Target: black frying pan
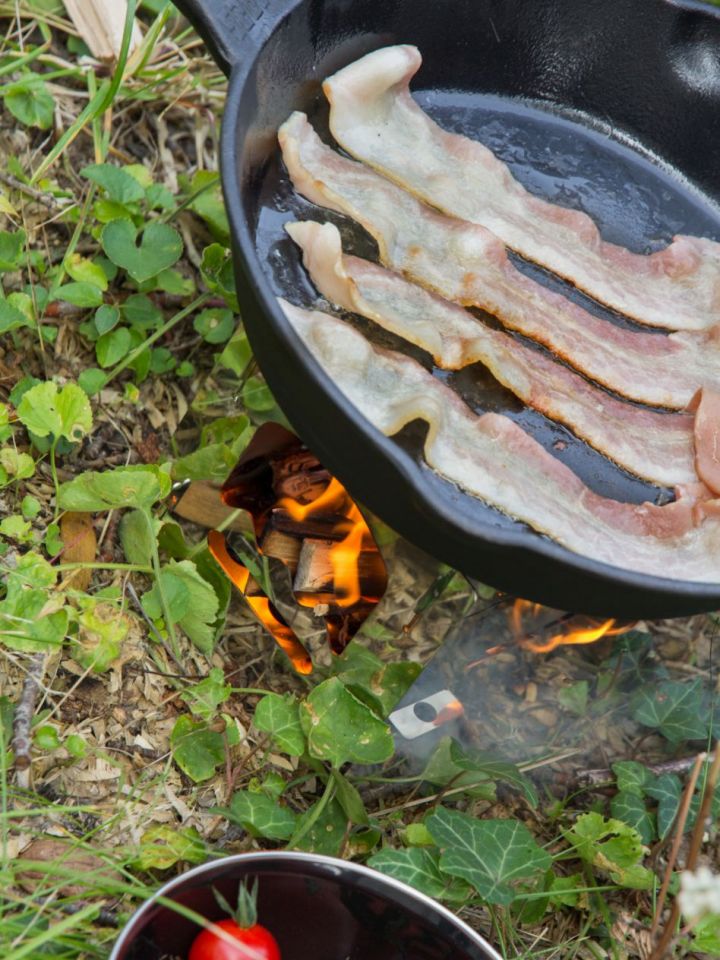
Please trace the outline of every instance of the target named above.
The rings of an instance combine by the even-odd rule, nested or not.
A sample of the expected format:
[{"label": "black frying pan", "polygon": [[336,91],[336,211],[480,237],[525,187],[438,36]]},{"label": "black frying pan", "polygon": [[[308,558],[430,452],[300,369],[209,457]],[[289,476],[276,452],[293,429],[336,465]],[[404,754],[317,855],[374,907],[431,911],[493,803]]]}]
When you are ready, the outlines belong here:
[{"label": "black frying pan", "polygon": [[[579,557],[463,493],[431,472],[421,460],[423,429],[413,424],[398,438],[386,439],[362,419],[299,343],[274,299],[280,294],[301,305],[312,305],[316,296],[301,267],[298,253],[283,231],[283,222],[298,217],[342,220],[294,196],[280,162],[275,132],[293,109],[304,109],[324,136],[327,114],[319,84],[327,75],[373,49],[396,42],[417,44],[425,58],[414,92],[439,122],[483,140],[507,161],[518,178],[538,194],[585,209],[596,219],[605,237],[639,251],[655,249],[680,232],[720,238],[720,28],[720,12],[690,0],[348,0],[177,0],[231,79],[222,140],[223,183],[232,226],[239,298],[248,335],[263,373],[291,423],[312,450],[358,499],[410,540],[449,564],[502,590],[563,609],[628,618],[679,616],[720,607],[720,584],[686,583],[636,574]],[[475,409],[507,412],[572,467],[594,490],[627,501],[660,500],[670,494],[636,480],[573,438],[568,431],[521,407],[477,366],[453,376],[454,385]],[[353,246],[359,255],[373,254],[369,239],[353,229]]]}]

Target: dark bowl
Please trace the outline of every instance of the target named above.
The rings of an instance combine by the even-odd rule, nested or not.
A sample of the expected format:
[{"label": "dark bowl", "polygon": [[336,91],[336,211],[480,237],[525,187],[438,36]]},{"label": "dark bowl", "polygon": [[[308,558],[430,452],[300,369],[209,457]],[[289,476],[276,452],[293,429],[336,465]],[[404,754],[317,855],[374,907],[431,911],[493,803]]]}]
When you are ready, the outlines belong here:
[{"label": "dark bowl", "polygon": [[328,857],[293,852],[240,854],[202,865],[170,881],[134,914],[114,946],[110,960],[153,960],[186,958],[200,927],[158,900],[171,899],[213,921],[224,917],[213,896],[213,886],[233,903],[240,879],[259,879],[258,920],[272,931],[279,943],[282,960],[487,960],[501,960],[498,954],[474,931],[438,903],[402,883],[363,866]]}]

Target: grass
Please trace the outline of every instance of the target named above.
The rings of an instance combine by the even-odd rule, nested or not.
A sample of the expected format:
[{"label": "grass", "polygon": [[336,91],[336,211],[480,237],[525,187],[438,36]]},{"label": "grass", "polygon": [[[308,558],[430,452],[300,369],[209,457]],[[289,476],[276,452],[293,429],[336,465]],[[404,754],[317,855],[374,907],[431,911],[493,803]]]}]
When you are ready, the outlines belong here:
[{"label": "grass", "polygon": [[[492,593],[449,572],[373,520],[391,575],[391,587],[377,614],[341,660],[331,658],[311,617],[297,621],[318,662],[312,679],[298,677],[212,567],[203,528],[172,517],[166,496],[170,480],[223,479],[260,421],[281,417],[251,358],[227,270],[229,235],[217,179],[217,137],[226,83],[193,32],[163,0],[139,4],[146,40],[137,52],[125,46],[114,69],[93,63],[57,0],[1,3],[0,237],[0,654],[0,954],[4,958],[105,958],[127,918],[161,883],[190,865],[233,852],[289,846],[353,858],[410,879],[442,899],[511,956],[533,958],[649,957],[651,926],[663,877],[673,880],[693,849],[680,833],[675,870],[667,866],[684,792],[691,818],[712,790],[712,768],[698,766],[699,788],[691,795],[685,777],[698,751],[713,744],[715,621],[706,617],[640,626],[623,644],[535,659],[515,650],[503,654],[513,682],[487,681],[473,717],[482,747],[500,722],[515,763],[499,762],[472,746],[434,756],[432,769],[417,770],[396,756],[383,718],[453,626],[473,630],[493,608]],[[12,719],[30,669],[41,670],[27,769],[10,750]],[[672,941],[677,956],[710,956],[720,931],[709,917]],[[314,718],[322,730],[352,729],[365,747],[364,764],[340,738],[314,739]],[[693,863],[717,863],[718,835],[713,821]],[[468,869],[453,867],[447,850],[470,857]],[[499,843],[504,856],[483,866],[483,853]],[[153,240],[138,258],[135,246],[149,230]],[[582,779],[585,766],[601,768],[601,778]],[[643,700],[631,684],[639,677],[649,693]],[[479,677],[487,668],[487,656],[473,667]],[[527,731],[544,730],[533,748]]]}]

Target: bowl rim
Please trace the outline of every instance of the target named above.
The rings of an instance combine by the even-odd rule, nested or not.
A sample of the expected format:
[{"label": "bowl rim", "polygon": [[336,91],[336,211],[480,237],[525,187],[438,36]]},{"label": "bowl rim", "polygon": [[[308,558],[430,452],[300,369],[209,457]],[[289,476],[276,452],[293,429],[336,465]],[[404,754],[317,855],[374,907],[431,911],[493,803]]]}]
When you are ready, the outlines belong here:
[{"label": "bowl rim", "polygon": [[364,865],[330,856],[305,852],[285,851],[254,851],[246,853],[235,854],[209,861],[184,872],[168,881],[131,915],[114,944],[108,960],[119,960],[121,950],[128,946],[138,931],[134,928],[145,912],[150,910],[161,897],[167,897],[178,887],[220,867],[251,863],[255,861],[273,861],[314,864],[328,872],[333,870],[353,873],[371,880],[382,887],[401,892],[442,917],[473,944],[486,951],[488,960],[502,960],[501,955],[478,933],[446,907],[434,899],[403,882]]}]

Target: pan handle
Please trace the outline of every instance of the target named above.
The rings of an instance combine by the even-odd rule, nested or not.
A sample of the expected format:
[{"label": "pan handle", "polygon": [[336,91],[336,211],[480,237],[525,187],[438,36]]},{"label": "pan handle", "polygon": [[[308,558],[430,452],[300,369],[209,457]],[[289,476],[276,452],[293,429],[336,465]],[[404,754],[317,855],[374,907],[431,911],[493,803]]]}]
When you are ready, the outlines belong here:
[{"label": "pan handle", "polygon": [[175,0],[175,4],[194,26],[207,45],[213,57],[225,74],[229,75],[242,53],[247,56],[249,40],[256,36],[259,40],[268,36],[272,29],[295,4],[296,0]]}]

